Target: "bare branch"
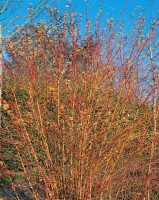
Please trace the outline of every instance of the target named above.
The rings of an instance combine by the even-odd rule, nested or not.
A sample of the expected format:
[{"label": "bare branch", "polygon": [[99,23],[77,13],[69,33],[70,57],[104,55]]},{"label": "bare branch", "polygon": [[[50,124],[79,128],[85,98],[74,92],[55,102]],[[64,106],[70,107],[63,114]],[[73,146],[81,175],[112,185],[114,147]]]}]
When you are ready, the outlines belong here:
[{"label": "bare branch", "polygon": [[3,10],[0,10],[0,14],[3,14],[7,9],[9,2],[7,1],[5,5],[4,4],[4,8],[2,3],[2,8],[1,9]]}]

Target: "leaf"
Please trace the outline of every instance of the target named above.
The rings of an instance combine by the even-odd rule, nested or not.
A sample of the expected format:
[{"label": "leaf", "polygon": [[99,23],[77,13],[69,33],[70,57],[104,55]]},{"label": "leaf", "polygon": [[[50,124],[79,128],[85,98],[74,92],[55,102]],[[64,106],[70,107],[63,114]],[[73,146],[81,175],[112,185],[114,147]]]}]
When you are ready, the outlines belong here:
[{"label": "leaf", "polygon": [[3,104],[3,106],[4,110],[8,110],[9,109],[9,105],[10,104],[7,103]]},{"label": "leaf", "polygon": [[69,117],[70,120],[73,121],[73,117]]}]

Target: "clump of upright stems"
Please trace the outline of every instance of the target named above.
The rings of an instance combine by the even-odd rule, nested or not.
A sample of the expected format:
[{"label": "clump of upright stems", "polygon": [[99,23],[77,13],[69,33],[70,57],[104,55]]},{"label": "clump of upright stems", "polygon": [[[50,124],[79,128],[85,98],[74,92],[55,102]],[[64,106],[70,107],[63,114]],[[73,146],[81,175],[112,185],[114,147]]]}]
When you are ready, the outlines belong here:
[{"label": "clump of upright stems", "polygon": [[[158,194],[157,169],[158,164],[157,149],[158,144],[156,141],[156,151],[152,153],[153,157],[150,161],[150,151],[152,143],[151,134],[154,130],[153,119],[153,110],[151,104],[152,96],[151,77],[148,72],[150,65],[150,61],[147,55],[147,44],[158,29],[157,25],[145,38],[143,34],[144,18],[137,19],[131,34],[124,35],[117,29],[123,26],[119,21],[114,25],[112,20],[108,20],[106,27],[100,34],[100,19],[95,27],[95,33],[91,32],[89,20],[87,20],[87,29],[84,40],[81,32],[78,19],[70,11],[70,15],[64,15],[62,23],[56,11],[48,10],[51,20],[47,27],[44,23],[27,25],[15,35],[6,41],[6,49],[9,57],[5,62],[6,72],[4,76],[3,100],[9,105],[3,108],[3,129],[5,148],[14,150],[14,158],[18,168],[11,169],[11,165],[7,163],[7,155],[3,155],[3,160],[8,170],[23,176],[21,184],[31,191],[32,195],[35,199],[125,199],[139,199],[146,198],[148,191],[152,198],[156,198]],[[158,110],[155,110],[155,119],[157,124]],[[149,165],[152,173],[147,171]],[[56,15],[58,21],[53,21]],[[17,183],[11,180],[15,187]],[[156,133],[158,128],[156,124]]]}]

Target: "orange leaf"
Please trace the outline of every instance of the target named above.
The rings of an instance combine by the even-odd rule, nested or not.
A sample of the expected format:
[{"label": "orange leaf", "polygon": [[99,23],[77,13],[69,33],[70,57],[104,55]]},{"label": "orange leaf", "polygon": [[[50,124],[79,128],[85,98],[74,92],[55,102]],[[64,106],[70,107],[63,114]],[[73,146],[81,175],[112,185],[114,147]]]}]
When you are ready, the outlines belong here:
[{"label": "orange leaf", "polygon": [[9,109],[9,105],[10,104],[7,103],[3,104],[3,106],[4,110],[8,110]]}]

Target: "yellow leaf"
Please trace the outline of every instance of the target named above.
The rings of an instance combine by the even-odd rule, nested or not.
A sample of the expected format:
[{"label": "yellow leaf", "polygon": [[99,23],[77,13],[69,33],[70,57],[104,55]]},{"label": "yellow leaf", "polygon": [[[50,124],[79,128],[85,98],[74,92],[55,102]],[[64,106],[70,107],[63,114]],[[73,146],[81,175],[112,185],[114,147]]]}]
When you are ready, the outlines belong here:
[{"label": "yellow leaf", "polygon": [[69,117],[70,120],[73,121],[73,117]]},{"label": "yellow leaf", "polygon": [[54,88],[50,86],[47,88],[50,90],[54,90]]}]

